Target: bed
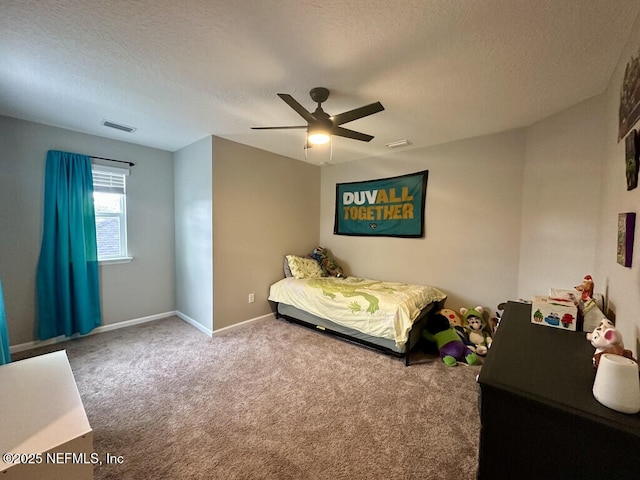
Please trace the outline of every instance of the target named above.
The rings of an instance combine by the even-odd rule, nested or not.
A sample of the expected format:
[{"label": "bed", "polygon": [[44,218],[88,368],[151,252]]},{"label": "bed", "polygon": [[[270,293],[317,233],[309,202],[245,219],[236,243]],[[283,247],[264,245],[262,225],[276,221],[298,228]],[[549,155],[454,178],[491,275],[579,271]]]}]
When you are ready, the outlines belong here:
[{"label": "bed", "polygon": [[357,277],[327,276],[321,268],[318,272],[313,265],[305,260],[308,270],[303,272],[294,268],[291,274],[287,274],[287,259],[294,256],[287,256],[285,260],[285,277],[271,285],[268,299],[275,304],[276,317],[335,336],[354,343],[405,358],[405,365],[409,365],[411,349],[418,343],[429,313],[442,309],[447,297],[443,291],[431,286],[392,282]]}]

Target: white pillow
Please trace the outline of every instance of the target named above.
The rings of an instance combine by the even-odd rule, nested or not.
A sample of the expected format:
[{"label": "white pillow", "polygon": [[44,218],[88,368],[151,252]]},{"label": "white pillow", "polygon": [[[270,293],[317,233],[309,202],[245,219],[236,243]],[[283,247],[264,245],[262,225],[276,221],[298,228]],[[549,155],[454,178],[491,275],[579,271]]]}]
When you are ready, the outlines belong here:
[{"label": "white pillow", "polygon": [[321,267],[315,259],[301,257],[293,255],[287,255],[286,258],[290,269],[293,276],[298,279],[322,277],[323,273]]},{"label": "white pillow", "polygon": [[293,275],[290,269],[288,262],[287,255],[284,256],[283,266],[284,276],[287,277],[293,277]]}]

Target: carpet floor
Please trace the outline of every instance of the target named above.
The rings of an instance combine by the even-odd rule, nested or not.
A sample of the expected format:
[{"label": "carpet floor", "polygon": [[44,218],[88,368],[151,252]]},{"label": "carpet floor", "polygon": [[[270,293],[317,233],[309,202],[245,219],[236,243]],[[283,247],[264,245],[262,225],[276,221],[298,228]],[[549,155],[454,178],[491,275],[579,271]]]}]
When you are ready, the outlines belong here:
[{"label": "carpet floor", "polygon": [[284,321],[269,318],[244,325],[210,338],[175,316],[161,320],[86,337],[14,355],[15,360],[65,348],[94,434],[94,450],[102,457],[107,453],[124,457],[121,465],[104,465],[94,468],[95,480],[160,479],[445,479],[470,480],[476,477],[479,434],[478,398],[475,378],[481,366],[445,367],[437,355],[417,354],[408,368],[401,359],[354,345]]}]

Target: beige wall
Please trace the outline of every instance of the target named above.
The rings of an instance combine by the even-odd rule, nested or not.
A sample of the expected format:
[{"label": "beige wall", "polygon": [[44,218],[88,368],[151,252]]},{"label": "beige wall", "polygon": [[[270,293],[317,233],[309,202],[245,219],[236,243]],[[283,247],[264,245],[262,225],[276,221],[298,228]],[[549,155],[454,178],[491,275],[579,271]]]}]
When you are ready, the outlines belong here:
[{"label": "beige wall", "polygon": [[[437,285],[448,292],[450,307],[483,305],[493,310],[504,300],[529,297],[551,287],[575,286],[586,272],[594,274],[596,290],[605,294],[628,346],[638,353],[640,294],[639,234],[635,241],[636,258],[631,269],[616,264],[616,221],[619,212],[636,211],[640,201],[640,188],[627,193],[624,172],[624,142],[617,142],[619,93],[626,63],[640,48],[640,24],[636,28],[606,92],[526,128],[431,147],[392,151],[386,155],[343,164],[319,167],[211,136],[212,171],[200,170],[211,188],[213,259],[196,258],[213,265],[213,330],[218,329],[269,313],[268,286],[282,275],[282,257],[288,253],[306,254],[318,244],[328,247],[353,275]],[[32,339],[35,272],[41,233],[42,169],[46,150],[52,148],[133,160],[138,163],[131,178],[130,242],[135,262],[102,268],[105,323],[115,323],[176,308],[174,273],[172,158],[179,164],[190,156],[156,150],[0,116],[0,262],[12,346]],[[424,239],[346,237],[333,235],[335,184],[411,173],[429,169]],[[247,294],[255,293],[255,303],[248,304]],[[188,178],[182,188],[190,189]]]},{"label": "beige wall", "polygon": [[[556,286],[572,286],[579,283],[581,276],[590,272],[594,278],[596,291],[605,295],[608,306],[608,315],[615,319],[627,346],[638,356],[640,332],[640,266],[638,258],[638,247],[640,240],[636,232],[634,247],[636,257],[631,268],[621,266],[616,262],[617,222],[618,213],[637,212],[640,204],[640,188],[630,191],[626,190],[624,141],[618,142],[618,112],[624,71],[631,56],[638,56],[640,47],[640,18],[632,30],[633,34],[604,93],[541,121],[527,129],[527,161],[523,211],[523,243],[518,291],[520,295],[541,291],[547,282],[553,281]],[[554,172],[557,178],[549,180],[547,172]]]},{"label": "beige wall", "polygon": [[605,123],[604,96],[600,95],[554,115],[527,128],[525,180],[523,199],[522,245],[520,253],[520,266],[518,286],[518,296],[529,299],[533,295],[546,295],[550,287],[561,288],[570,288],[581,283],[582,279],[587,273],[595,277],[598,230],[601,204]]},{"label": "beige wall", "polygon": [[[267,300],[269,285],[283,277],[282,263],[284,255],[291,253],[307,253],[317,246],[319,234],[320,186],[320,168],[312,165],[220,138],[213,137],[213,211],[214,331],[233,324],[270,313],[271,308]],[[248,304],[248,293],[255,293],[255,303]]]},{"label": "beige wall", "polygon": [[[516,297],[520,242],[521,208],[524,165],[524,131],[517,130],[504,133],[474,138],[432,147],[395,152],[384,156],[330,166],[322,167],[320,244],[330,249],[351,274],[370,278],[435,285],[449,294],[448,305],[454,308],[482,305],[494,310],[500,302]],[[425,237],[419,239],[356,237],[333,235],[336,183],[375,179],[416,172],[429,169],[425,214]]]},{"label": "beige wall", "polygon": [[[640,350],[640,252],[640,234],[636,234],[634,245],[635,259],[630,269],[616,263],[617,213],[638,211],[640,188],[626,192],[624,141],[617,141],[618,113],[622,81],[627,61],[640,53],[640,20],[605,92],[521,130],[418,149],[322,168],[322,190],[320,243],[330,248],[352,274],[437,285],[447,291],[451,308],[481,304],[494,310],[500,300],[524,298],[546,293],[550,287],[569,288],[580,283],[585,273],[594,275],[597,292],[605,294],[610,316],[615,318],[628,347],[637,355]],[[430,170],[426,211],[426,237],[422,239],[401,239],[346,237],[333,235],[335,184],[411,173],[423,169]]]},{"label": "beige wall", "polygon": [[[640,216],[640,187],[630,191],[626,191],[625,160],[625,151],[624,140],[618,142],[618,113],[624,70],[632,55],[637,58],[640,51],[640,18],[632,30],[632,35],[624,52],[621,57],[606,93],[606,110],[603,115],[606,122],[606,136],[604,154],[602,160],[603,168],[601,206],[601,214],[598,227],[597,266],[596,287],[607,294],[610,308],[615,317],[624,339],[625,347],[632,349],[637,357],[640,351],[639,341],[640,337],[640,235],[638,225],[635,230],[634,257],[632,267],[627,269],[616,262],[617,220],[618,213],[633,212]],[[634,128],[640,128],[637,123]]]}]

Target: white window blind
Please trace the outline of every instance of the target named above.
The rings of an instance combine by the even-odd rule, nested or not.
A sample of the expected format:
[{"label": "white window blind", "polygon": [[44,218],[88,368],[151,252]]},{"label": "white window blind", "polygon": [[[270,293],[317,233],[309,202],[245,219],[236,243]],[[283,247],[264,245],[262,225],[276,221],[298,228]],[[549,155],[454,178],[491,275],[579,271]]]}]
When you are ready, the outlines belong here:
[{"label": "white window blind", "polygon": [[92,169],[94,191],[124,194],[126,193],[125,186],[125,179],[129,172],[127,169],[121,169],[112,167],[100,166],[96,166],[94,165]]},{"label": "white window blind", "polygon": [[96,221],[96,229],[98,249],[98,259],[103,261],[107,260],[122,259],[127,257],[126,201],[126,178],[129,173],[129,169],[93,164],[92,169],[94,192],[94,202]]}]

